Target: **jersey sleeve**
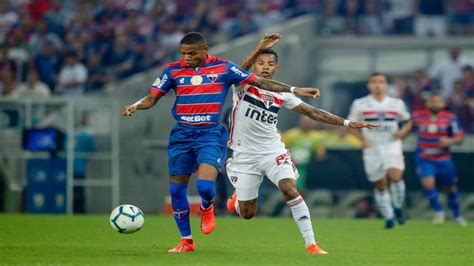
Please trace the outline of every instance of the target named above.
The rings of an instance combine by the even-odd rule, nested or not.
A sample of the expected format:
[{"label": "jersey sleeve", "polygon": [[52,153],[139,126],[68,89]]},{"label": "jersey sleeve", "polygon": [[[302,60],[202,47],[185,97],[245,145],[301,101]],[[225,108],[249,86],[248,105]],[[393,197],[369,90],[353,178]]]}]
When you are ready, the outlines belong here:
[{"label": "jersey sleeve", "polygon": [[235,84],[240,86],[243,87],[249,83],[256,79],[256,75],[241,68],[235,64],[231,62],[228,62],[228,70],[227,75],[228,73],[228,78],[231,84]]},{"label": "jersey sleeve", "polygon": [[450,130],[453,137],[460,137],[464,136],[464,131],[457,117],[455,117],[451,119],[450,124]]},{"label": "jersey sleeve", "polygon": [[406,121],[410,119],[411,118],[411,114],[408,111],[405,103],[401,100],[399,100],[400,109],[399,112],[398,116],[400,121]]},{"label": "jersey sleeve", "polygon": [[348,120],[355,121],[361,121],[362,119],[361,113],[359,108],[358,106],[358,102],[356,99],[352,104],[350,108],[350,111],[348,116]]},{"label": "jersey sleeve", "polygon": [[285,100],[283,104],[284,107],[288,109],[292,109],[299,105],[303,102],[300,98],[296,97],[293,93],[283,93],[284,97],[285,95]]},{"label": "jersey sleeve", "polygon": [[170,71],[167,67],[163,72],[160,77],[156,78],[152,85],[150,89],[150,93],[158,95],[165,95],[169,90],[175,86],[175,84]]}]

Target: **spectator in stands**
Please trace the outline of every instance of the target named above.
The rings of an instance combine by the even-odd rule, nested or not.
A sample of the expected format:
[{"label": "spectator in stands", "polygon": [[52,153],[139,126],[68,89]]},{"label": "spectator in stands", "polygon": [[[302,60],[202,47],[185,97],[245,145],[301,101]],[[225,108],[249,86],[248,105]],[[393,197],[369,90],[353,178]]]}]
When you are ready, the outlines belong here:
[{"label": "spectator in stands", "polygon": [[131,41],[128,35],[117,35],[115,38],[114,45],[110,49],[105,55],[104,62],[109,66],[114,77],[118,79],[130,76],[131,73],[133,73],[133,68],[138,56],[131,46]]},{"label": "spectator in stands", "polygon": [[469,97],[474,97],[474,75],[473,66],[469,65],[465,65],[462,71],[462,85],[466,93]]},{"label": "spectator in stands", "polygon": [[0,94],[2,97],[11,98],[14,94],[14,92],[18,89],[18,85],[16,81],[15,76],[16,74],[14,70],[6,68],[3,68],[0,74]]},{"label": "spectator in stands", "polygon": [[56,52],[61,52],[64,45],[62,41],[59,36],[54,33],[49,31],[49,26],[46,20],[43,19],[35,23],[35,32],[31,36],[29,40],[30,51],[33,56],[36,56],[40,51],[44,43],[49,42],[53,43]]},{"label": "spectator in stands", "polygon": [[383,33],[382,21],[380,15],[380,8],[378,5],[378,1],[374,0],[367,0],[365,3],[363,15],[362,13],[359,20],[359,33],[370,35],[379,35]]},{"label": "spectator in stands", "polygon": [[84,93],[85,89],[85,84],[87,80],[88,73],[86,67],[81,63],[79,61],[77,54],[73,52],[68,52],[65,57],[65,61],[63,66],[59,73],[58,78],[56,89],[56,93],[63,95],[80,95]]},{"label": "spectator in stands", "polygon": [[28,71],[27,76],[26,82],[21,84],[17,89],[12,92],[11,98],[19,99],[30,98],[38,99],[45,98],[49,97],[51,94],[50,90],[45,83],[41,82],[38,78],[38,72],[33,68]]},{"label": "spectator in stands", "polygon": [[18,21],[19,19],[18,15],[11,9],[10,2],[9,0],[3,0],[1,1],[0,2],[0,43],[4,42],[8,33]]},{"label": "spectator in stands", "polygon": [[10,71],[12,71],[16,69],[16,66],[15,61],[11,60],[8,55],[9,51],[9,49],[6,45],[2,45],[1,47],[0,45],[0,73],[3,73],[3,70],[6,69]]},{"label": "spectator in stands", "polygon": [[342,5],[340,13],[344,18],[344,34],[354,35],[359,33],[359,19],[360,13],[359,4],[357,0],[345,0],[345,3]]},{"label": "spectator in stands", "polygon": [[462,80],[457,80],[454,86],[454,90],[447,100],[447,105],[449,110],[454,113],[458,115],[459,115],[463,112],[465,107],[467,107],[467,96],[463,87],[463,83]]},{"label": "spectator in stands", "polygon": [[86,92],[93,92],[101,90],[103,86],[105,86],[108,82],[112,80],[112,79],[107,72],[105,67],[102,63],[102,56],[99,54],[92,54],[88,59],[87,67],[88,71],[88,80],[86,84]]},{"label": "spectator in stands", "polygon": [[61,63],[61,59],[59,54],[55,52],[54,48],[54,44],[51,42],[44,43],[40,53],[38,55],[35,60],[35,64],[38,72],[40,81],[44,82],[49,88],[55,88],[56,82],[56,73],[59,71]]},{"label": "spectator in stands", "polygon": [[290,129],[282,134],[282,140],[291,154],[293,162],[296,164],[300,176],[297,181],[297,187],[300,192],[306,190],[306,182],[310,164],[313,159],[322,160],[326,159],[326,151],[324,141],[326,134],[325,132],[315,130],[316,122],[306,116],[302,115],[299,118],[299,122],[298,127]]},{"label": "spectator in stands", "polygon": [[258,30],[258,26],[257,24],[250,14],[250,11],[246,9],[243,9],[238,12],[238,14],[237,18],[230,20],[226,29],[228,38],[234,38],[239,37],[243,35],[256,32]]},{"label": "spectator in stands", "polygon": [[415,111],[422,110],[425,108],[424,104],[432,92],[432,82],[428,74],[422,70],[418,70],[413,73],[408,82],[408,92],[405,98],[405,100],[411,111]]},{"label": "spectator in stands", "polygon": [[454,29],[454,33],[458,35],[474,35],[474,2],[471,0],[452,0],[453,10],[452,21]]},{"label": "spectator in stands", "polygon": [[266,1],[264,1],[260,2],[260,3],[258,11],[253,15],[253,19],[255,22],[259,30],[263,30],[266,28],[276,25],[281,24],[285,19],[285,17],[283,13],[279,10],[273,9],[272,11],[270,3]]},{"label": "spectator in stands", "polygon": [[392,97],[404,99],[406,99],[406,95],[408,92],[408,81],[401,75],[395,75],[391,80],[390,84],[388,85],[388,89],[387,94]]},{"label": "spectator in stands", "polygon": [[324,35],[338,34],[343,32],[344,24],[344,19],[340,16],[337,13],[339,5],[339,0],[324,0],[322,7],[322,11],[319,17],[319,32]]},{"label": "spectator in stands", "polygon": [[402,34],[404,35],[413,33],[414,1],[401,0],[385,0],[385,8],[382,9],[382,14],[383,24],[386,32],[396,34]]},{"label": "spectator in stands", "polygon": [[362,148],[362,143],[358,138],[348,132],[347,127],[334,126],[330,126],[329,128],[329,132],[324,140],[324,141],[326,148]]},{"label": "spectator in stands", "polygon": [[441,88],[441,95],[445,98],[449,98],[449,95],[452,93],[454,84],[455,81],[461,78],[462,72],[462,68],[466,66],[472,66],[473,64],[470,59],[465,57],[461,56],[461,49],[458,47],[449,47],[449,58],[444,59],[437,61],[429,68],[428,72],[431,78],[440,82]]},{"label": "spectator in stands", "polygon": [[440,37],[444,37],[448,34],[446,10],[447,12],[447,4],[448,4],[446,0],[417,0],[415,8],[416,12],[415,23],[415,32],[416,36],[421,37],[433,36]]}]

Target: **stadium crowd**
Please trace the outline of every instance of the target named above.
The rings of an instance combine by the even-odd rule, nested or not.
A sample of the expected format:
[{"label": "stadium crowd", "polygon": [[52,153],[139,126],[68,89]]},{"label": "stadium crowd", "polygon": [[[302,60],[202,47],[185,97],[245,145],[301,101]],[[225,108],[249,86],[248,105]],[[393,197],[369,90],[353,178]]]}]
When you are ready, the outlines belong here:
[{"label": "stadium crowd", "polygon": [[[77,95],[100,90],[106,85],[127,77],[151,67],[176,59],[178,42],[186,31],[201,31],[208,37],[211,44],[217,43],[261,30],[299,15],[311,13],[318,17],[318,32],[322,35],[344,34],[349,35],[412,34],[419,36],[444,36],[448,34],[474,34],[474,4],[469,0],[419,0],[415,1],[395,0],[270,0],[266,1],[248,0],[86,0],[82,1],[68,0],[25,0],[11,1],[5,0],[0,2],[0,97],[16,98],[27,97],[47,97],[51,95]],[[450,109],[459,114],[469,132],[473,130],[472,119],[474,111],[472,66],[462,69],[462,76],[457,72],[457,79],[448,81],[439,70],[419,71],[407,76],[393,77],[392,92],[405,99],[414,110],[421,105],[424,94],[432,89],[433,81],[440,81],[444,87],[443,94],[449,99]],[[451,66],[459,68],[455,63]]]}]

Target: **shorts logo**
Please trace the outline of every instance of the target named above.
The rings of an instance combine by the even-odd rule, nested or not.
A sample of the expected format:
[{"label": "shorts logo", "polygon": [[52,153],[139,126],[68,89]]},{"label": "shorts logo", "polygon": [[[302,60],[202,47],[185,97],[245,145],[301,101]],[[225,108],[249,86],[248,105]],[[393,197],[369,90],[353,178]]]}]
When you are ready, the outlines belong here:
[{"label": "shorts logo", "polygon": [[274,102],[274,97],[267,95],[263,95],[263,97],[262,97],[264,105],[268,108],[270,108]]},{"label": "shorts logo", "polygon": [[231,176],[230,179],[232,183],[236,183],[238,179],[238,177],[236,176]]}]

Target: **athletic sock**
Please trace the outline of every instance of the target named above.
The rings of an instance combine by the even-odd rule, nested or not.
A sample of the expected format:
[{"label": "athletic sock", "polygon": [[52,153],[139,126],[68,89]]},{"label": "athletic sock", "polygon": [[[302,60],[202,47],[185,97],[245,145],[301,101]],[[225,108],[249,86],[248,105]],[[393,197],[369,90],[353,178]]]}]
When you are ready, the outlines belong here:
[{"label": "athletic sock", "polygon": [[460,196],[458,192],[454,192],[452,193],[448,193],[447,197],[448,199],[448,204],[452,211],[454,219],[455,218],[457,218],[461,216],[460,205]]},{"label": "athletic sock", "polygon": [[443,209],[440,202],[439,201],[438,196],[438,192],[436,188],[431,188],[433,189],[425,190],[424,189],[424,194],[425,196],[429,201],[431,207],[435,212],[439,212],[443,210]]},{"label": "athletic sock", "polygon": [[191,238],[191,233],[189,215],[190,210],[188,201],[187,196],[187,190],[188,186],[186,184],[170,183],[170,192],[172,201],[173,215],[176,223],[181,234],[182,238]]},{"label": "athletic sock", "polygon": [[377,207],[379,211],[385,219],[386,220],[390,220],[394,218],[394,213],[391,201],[391,197],[389,192],[387,191],[389,190],[380,191],[376,189],[374,191],[374,196]]},{"label": "athletic sock", "polygon": [[201,205],[203,209],[208,209],[213,203],[216,190],[215,189],[215,182],[212,180],[197,179],[196,183],[197,189],[202,201]]},{"label": "athletic sock", "polygon": [[240,217],[240,210],[239,203],[238,199],[236,199],[234,205],[237,215],[238,213]]},{"label": "athletic sock", "polygon": [[297,224],[304,239],[305,243],[305,247],[307,247],[314,243],[315,243],[315,238],[312,226],[309,210],[304,200],[300,195],[298,197],[287,202],[291,210],[293,218]]},{"label": "athletic sock", "polygon": [[390,190],[393,207],[397,209],[402,209],[405,197],[405,192],[406,188],[404,180],[401,180],[397,182],[392,182],[390,185]]}]

